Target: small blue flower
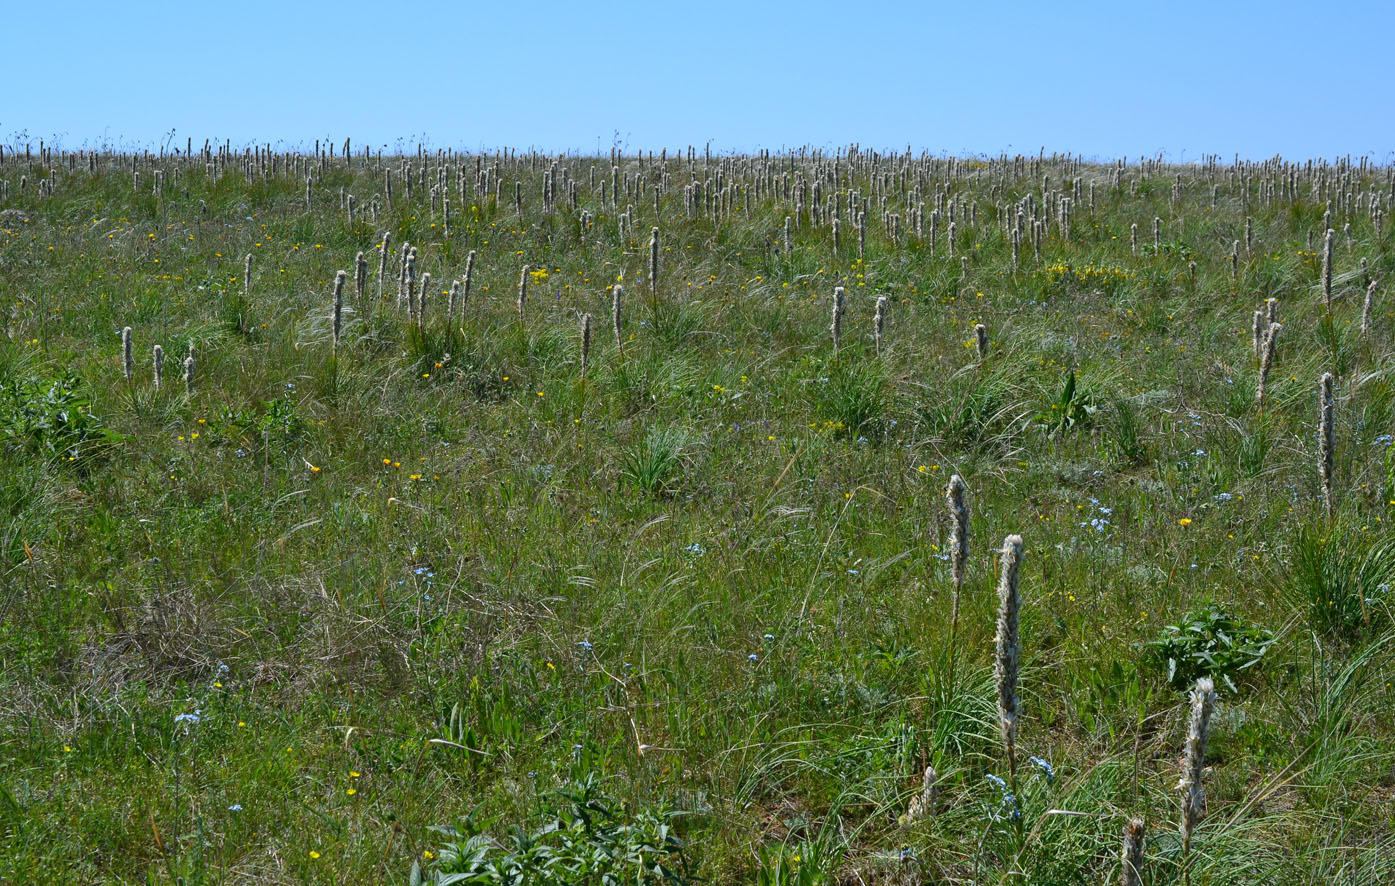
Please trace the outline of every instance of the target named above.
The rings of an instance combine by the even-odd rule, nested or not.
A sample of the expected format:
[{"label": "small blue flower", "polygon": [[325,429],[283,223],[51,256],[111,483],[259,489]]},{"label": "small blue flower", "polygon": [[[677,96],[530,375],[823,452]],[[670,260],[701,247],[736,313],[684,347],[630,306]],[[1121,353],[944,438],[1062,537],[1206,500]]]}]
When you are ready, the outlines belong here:
[{"label": "small blue flower", "polygon": [[186,722],[197,724],[201,721],[201,710],[197,709],[191,713],[184,713],[176,715],[174,719],[175,723]]},{"label": "small blue flower", "polygon": [[773,634],[767,633],[763,635],[763,639],[767,641],[773,641],[775,638]]},{"label": "small blue flower", "polygon": [[1007,784],[1002,778],[990,773],[985,775],[985,778],[1001,790],[1006,790]]},{"label": "small blue flower", "polygon": [[1036,766],[1049,782],[1054,780],[1054,769],[1049,762],[1041,758],[1035,756],[1031,756],[1028,761]]},{"label": "small blue flower", "polygon": [[579,641],[576,645],[584,651],[589,651],[593,649],[593,645],[591,642],[583,640],[584,641]]},{"label": "small blue flower", "polygon": [[750,653],[747,657],[749,661],[753,662],[757,662],[759,659],[758,655],[754,653]]},{"label": "small blue flower", "polygon": [[228,806],[228,811],[235,812],[240,812],[243,808],[241,804],[235,804]]}]

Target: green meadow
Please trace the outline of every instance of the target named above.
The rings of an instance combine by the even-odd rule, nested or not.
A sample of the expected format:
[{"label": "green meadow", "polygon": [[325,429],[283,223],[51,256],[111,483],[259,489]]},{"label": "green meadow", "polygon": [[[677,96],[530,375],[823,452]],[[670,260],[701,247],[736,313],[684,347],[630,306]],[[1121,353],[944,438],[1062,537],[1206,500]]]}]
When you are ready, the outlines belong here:
[{"label": "green meadow", "polygon": [[[1367,161],[1085,161],[1070,155],[958,158],[857,149],[721,156],[700,149],[587,156],[519,152],[367,154],[350,144],[292,154],[193,144],[193,155],[4,150],[0,175],[0,880],[7,883],[868,884],[1382,884],[1395,877],[1392,583],[1395,579],[1395,329],[1392,168]],[[1001,553],[1006,535],[1021,535],[1019,717],[1011,760],[1004,746],[995,666]],[[1180,783],[1192,688],[1207,677],[1217,691],[1201,769],[1206,808],[1184,844]],[[968,546],[957,590],[947,485],[956,473],[966,485]],[[1146,826],[1138,870],[1120,858],[1130,820]],[[1333,375],[1331,446],[1322,435],[1322,375]]]}]

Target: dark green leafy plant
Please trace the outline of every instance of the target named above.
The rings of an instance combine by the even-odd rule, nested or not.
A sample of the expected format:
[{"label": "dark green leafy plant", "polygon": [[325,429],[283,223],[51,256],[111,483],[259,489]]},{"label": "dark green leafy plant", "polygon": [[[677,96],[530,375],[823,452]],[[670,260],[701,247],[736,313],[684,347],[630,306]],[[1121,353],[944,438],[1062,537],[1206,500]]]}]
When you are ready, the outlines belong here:
[{"label": "dark green leafy plant", "polygon": [[1232,691],[1237,691],[1234,678],[1259,664],[1274,639],[1272,631],[1248,623],[1219,606],[1210,605],[1188,612],[1178,624],[1165,627],[1160,638],[1151,644],[1159,661],[1165,666],[1167,680],[1175,688],[1182,690],[1204,676],[1222,680]]},{"label": "dark green leafy plant", "polygon": [[76,460],[120,439],[118,435],[104,428],[99,417],[93,413],[90,400],[81,379],[75,375],[65,374],[53,379],[31,377],[11,379],[0,384],[0,440],[25,452],[48,458]]},{"label": "dark green leafy plant", "polygon": [[413,866],[411,886],[427,882],[439,886],[606,886],[689,883],[683,843],[673,831],[672,822],[678,812],[644,810],[632,816],[622,815],[614,802],[601,794],[598,780],[593,775],[548,795],[550,821],[535,830],[514,827],[501,839],[478,831],[468,819],[458,827],[442,826],[432,829],[452,839],[437,852],[438,860],[427,878],[419,866]]},{"label": "dark green leafy plant", "polygon": [[1074,370],[1068,372],[1057,400],[1038,418],[1048,427],[1050,436],[1055,437],[1077,427],[1089,427],[1097,410],[1093,397],[1079,390]]}]

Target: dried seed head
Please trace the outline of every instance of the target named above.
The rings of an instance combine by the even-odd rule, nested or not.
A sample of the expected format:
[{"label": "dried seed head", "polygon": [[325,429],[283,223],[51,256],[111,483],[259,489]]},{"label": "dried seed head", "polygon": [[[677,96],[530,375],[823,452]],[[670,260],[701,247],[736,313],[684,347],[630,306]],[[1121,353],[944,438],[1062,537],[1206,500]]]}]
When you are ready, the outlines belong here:
[{"label": "dried seed head", "polygon": [[938,779],[937,774],[933,767],[927,766],[923,774],[921,793],[911,799],[906,815],[902,819],[902,823],[909,824],[933,815],[939,792]]},{"label": "dried seed head", "polygon": [[880,356],[882,350],[884,338],[886,314],[889,300],[883,295],[878,297],[876,304],[874,318],[874,336],[876,353]]},{"label": "dried seed head", "polygon": [[1000,562],[999,597],[1000,601],[995,650],[995,669],[1000,727],[1009,760],[1010,771],[1015,772],[1014,752],[1016,731],[1020,714],[1020,707],[1017,691],[1020,656],[1019,619],[1020,599],[1018,590],[1023,541],[1019,535],[1009,535],[1004,540]]},{"label": "dried seed head", "polygon": [[333,308],[332,325],[333,345],[336,350],[339,344],[342,325],[343,291],[347,280],[347,272],[341,270],[336,273],[333,294]]},{"label": "dried seed head", "polygon": [[467,255],[463,285],[461,293],[461,311],[462,323],[468,305],[468,301],[471,293],[474,269],[476,258],[476,250],[471,250]]},{"label": "dried seed head", "polygon": [[840,286],[834,288],[832,304],[832,319],[830,328],[835,355],[840,345],[843,317],[845,309],[845,289]]},{"label": "dried seed head", "polygon": [[623,286],[617,282],[612,289],[612,322],[617,351],[623,357],[622,313],[623,297]]},{"label": "dried seed head", "polygon": [[127,326],[123,328],[121,335],[123,362],[123,369],[125,377],[128,382],[132,381],[134,370],[133,339],[133,332],[131,326]]},{"label": "dried seed head", "polygon": [[584,313],[581,318],[580,324],[581,340],[581,374],[584,379],[586,375],[590,356],[592,332],[592,317],[591,313]]},{"label": "dried seed head", "polygon": [[977,351],[980,361],[985,360],[988,355],[989,342],[985,324],[979,323],[974,327]]},{"label": "dried seed head", "polygon": [[1280,323],[1271,323],[1265,339],[1261,361],[1259,377],[1256,390],[1256,399],[1258,403],[1262,404],[1264,400],[1267,386],[1267,380],[1273,364],[1277,337],[1282,328]]},{"label": "dried seed head", "polygon": [[649,280],[651,296],[657,296],[659,273],[660,239],[659,227],[655,226],[651,228],[651,235],[649,263]]},{"label": "dried seed head", "polygon": [[1122,869],[1119,886],[1142,886],[1141,869],[1143,862],[1143,855],[1145,831],[1145,823],[1140,819],[1133,819],[1125,826],[1121,856]]},{"label": "dried seed head", "polygon": [[1322,270],[1322,285],[1325,304],[1329,312],[1331,308],[1333,281],[1333,268],[1335,260],[1335,233],[1330,227],[1326,230]]},{"label": "dried seed head", "polygon": [[527,298],[527,289],[531,268],[529,265],[525,264],[521,271],[518,285],[517,306],[518,318],[522,320],[525,314],[525,305]]},{"label": "dried seed head", "polygon": [[951,521],[950,550],[953,581],[956,589],[962,588],[969,552],[969,513],[966,501],[967,486],[957,473],[952,476],[945,492]]},{"label": "dried seed head", "polygon": [[1206,798],[1202,783],[1202,778],[1211,718],[1217,698],[1211,678],[1198,679],[1190,695],[1190,715],[1181,766],[1181,777],[1178,787],[1183,793],[1181,832],[1185,845],[1189,846],[1194,827],[1206,816]]},{"label": "dried seed head", "polygon": [[158,344],[153,346],[152,354],[153,372],[153,384],[156,390],[161,389],[163,371],[164,353],[163,348]]},{"label": "dried seed head", "polygon": [[1321,378],[1319,394],[1320,402],[1319,456],[1322,487],[1326,514],[1331,517],[1334,511],[1333,476],[1335,408],[1334,377],[1331,372],[1326,372]]},{"label": "dried seed head", "polygon": [[1372,279],[1368,285],[1363,306],[1361,329],[1363,335],[1369,333],[1371,326],[1371,318],[1374,300],[1378,285],[1377,279]]},{"label": "dried seed head", "polygon": [[378,298],[381,299],[384,293],[384,283],[388,269],[390,249],[392,238],[390,232],[385,232],[383,238],[380,249],[380,261],[378,285]]}]

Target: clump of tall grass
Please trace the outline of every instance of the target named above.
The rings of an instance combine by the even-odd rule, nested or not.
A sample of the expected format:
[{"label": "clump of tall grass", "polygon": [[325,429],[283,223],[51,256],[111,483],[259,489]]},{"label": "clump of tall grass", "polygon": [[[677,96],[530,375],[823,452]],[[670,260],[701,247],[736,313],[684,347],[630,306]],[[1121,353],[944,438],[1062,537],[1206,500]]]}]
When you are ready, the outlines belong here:
[{"label": "clump of tall grass", "polygon": [[622,478],[629,481],[639,492],[648,495],[662,495],[671,491],[677,479],[677,475],[689,461],[689,451],[692,441],[691,432],[684,428],[658,427],[650,430],[640,440],[621,450],[619,458],[619,471]]}]

